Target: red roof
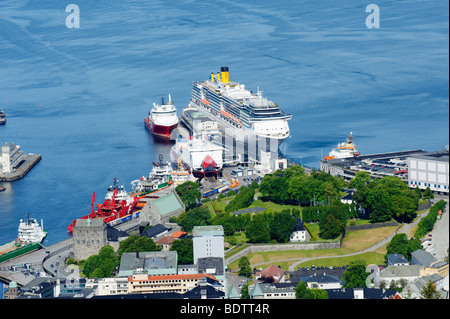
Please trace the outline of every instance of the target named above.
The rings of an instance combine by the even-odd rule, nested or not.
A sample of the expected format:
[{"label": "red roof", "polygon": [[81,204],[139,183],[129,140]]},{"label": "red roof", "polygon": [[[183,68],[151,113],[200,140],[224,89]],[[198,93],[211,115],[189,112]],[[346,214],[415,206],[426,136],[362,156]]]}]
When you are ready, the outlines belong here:
[{"label": "red roof", "polygon": [[279,282],[279,280],[283,277],[284,273],[284,271],[278,267],[274,265],[270,265],[270,266],[266,268],[261,271],[261,277],[273,277],[275,283]]},{"label": "red roof", "polygon": [[[209,274],[176,274],[172,275],[149,275],[147,281],[154,281],[175,280],[198,280],[205,277],[208,277],[212,279],[217,281],[217,278]],[[138,281],[142,281],[142,279],[137,279],[133,280],[133,276],[129,276],[128,279],[129,282]]]},{"label": "red roof", "polygon": [[170,237],[175,238],[179,238],[185,235],[187,235],[187,232],[181,231],[182,230],[178,231],[177,231],[171,235],[170,236]]},{"label": "red roof", "polygon": [[158,244],[169,244],[169,245],[173,243],[176,239],[172,237],[166,236],[162,238],[155,243]]}]

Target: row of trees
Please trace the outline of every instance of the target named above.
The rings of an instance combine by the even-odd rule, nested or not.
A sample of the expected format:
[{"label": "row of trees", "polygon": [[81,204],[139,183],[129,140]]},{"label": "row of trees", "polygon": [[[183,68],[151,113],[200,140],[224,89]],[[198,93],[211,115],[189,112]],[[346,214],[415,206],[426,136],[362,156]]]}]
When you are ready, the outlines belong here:
[{"label": "row of trees", "polygon": [[444,200],[440,200],[440,201],[433,205],[433,206],[430,210],[427,216],[421,219],[418,225],[418,227],[415,233],[415,237],[417,238],[421,238],[423,237],[433,229],[434,225],[436,222],[439,211],[443,211],[446,203]]}]

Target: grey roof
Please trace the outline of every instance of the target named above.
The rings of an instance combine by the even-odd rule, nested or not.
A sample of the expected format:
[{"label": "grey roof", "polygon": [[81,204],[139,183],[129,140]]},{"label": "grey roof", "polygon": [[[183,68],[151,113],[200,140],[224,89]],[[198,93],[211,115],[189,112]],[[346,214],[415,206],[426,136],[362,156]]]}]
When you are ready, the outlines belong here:
[{"label": "grey roof", "polygon": [[161,224],[157,224],[157,225],[151,227],[142,232],[142,233],[140,236],[140,237],[145,236],[149,238],[153,238],[164,232],[170,230]]},{"label": "grey roof", "polygon": [[301,218],[297,218],[297,223],[295,228],[294,231],[304,231],[306,230],[303,223]]},{"label": "grey roof", "polygon": [[237,215],[241,214],[250,213],[262,212],[262,211],[266,210],[266,208],[260,207],[251,207],[249,208],[244,209],[236,211],[235,211],[231,214]]},{"label": "grey roof", "polygon": [[158,269],[177,269],[177,260],[178,260],[176,251],[159,251],[155,252],[138,252],[140,253],[133,252],[127,253],[123,253],[121,260],[120,267],[120,272],[127,271],[133,271],[139,268],[151,270]]},{"label": "grey roof", "polygon": [[[363,290],[364,294],[364,299],[384,299],[395,296],[397,292],[396,290],[385,290],[373,288],[368,288],[357,288]],[[354,288],[344,288],[340,289],[324,289],[328,294],[328,299],[354,299]]]},{"label": "grey roof", "polygon": [[123,231],[116,229],[108,224],[106,225],[107,233],[107,237],[108,241],[112,241],[115,242],[119,241],[119,238],[128,237],[129,237],[129,234]]},{"label": "grey roof", "polygon": [[382,270],[380,276],[381,278],[390,277],[405,277],[418,276],[420,275],[420,271],[423,267],[419,265],[404,265],[402,266],[389,266]]},{"label": "grey roof", "polygon": [[415,265],[428,266],[429,266],[437,260],[433,255],[429,253],[422,249],[419,249],[411,253],[411,263]]},{"label": "grey roof", "polygon": [[270,293],[290,292],[296,291],[295,290],[295,285],[291,284],[286,284],[282,285],[270,283],[258,283],[259,287],[261,290],[261,292],[265,294]]},{"label": "grey roof", "polygon": [[300,281],[310,282],[325,283],[341,283],[341,280],[336,276],[331,275],[324,273],[314,273],[314,274],[300,278]]},{"label": "grey roof", "polygon": [[407,263],[409,264],[408,260],[401,254],[394,253],[396,254],[391,254],[387,256],[388,260],[388,264],[403,263]]},{"label": "grey roof", "polygon": [[210,269],[215,269],[214,275],[220,276],[224,275],[224,262],[223,258],[219,257],[206,257],[202,258],[198,258],[198,269],[199,273],[208,273],[207,270]]}]

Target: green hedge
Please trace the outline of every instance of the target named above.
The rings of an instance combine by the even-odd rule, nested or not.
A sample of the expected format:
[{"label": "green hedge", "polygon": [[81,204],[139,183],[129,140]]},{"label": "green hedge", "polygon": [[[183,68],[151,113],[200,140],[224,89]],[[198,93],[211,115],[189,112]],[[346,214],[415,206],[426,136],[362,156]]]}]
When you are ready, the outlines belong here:
[{"label": "green hedge", "polygon": [[416,231],[414,236],[417,238],[422,238],[432,230],[437,219],[438,214],[439,210],[443,211],[446,203],[444,200],[440,200],[440,201],[433,205],[430,210],[427,216],[421,219],[421,220],[418,225],[418,227]]}]

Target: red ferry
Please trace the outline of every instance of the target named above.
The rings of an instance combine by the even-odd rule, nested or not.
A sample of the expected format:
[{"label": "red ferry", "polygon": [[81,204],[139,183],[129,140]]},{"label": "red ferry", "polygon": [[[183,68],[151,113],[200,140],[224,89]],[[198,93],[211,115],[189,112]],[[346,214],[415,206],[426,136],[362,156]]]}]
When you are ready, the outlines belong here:
[{"label": "red ferry", "polygon": [[153,109],[149,112],[148,117],[144,119],[145,125],[150,132],[154,135],[169,138],[171,133],[178,125],[178,121],[177,112],[176,108],[171,100],[171,97],[169,93],[169,102],[165,103],[163,97],[160,105],[153,103]]}]

